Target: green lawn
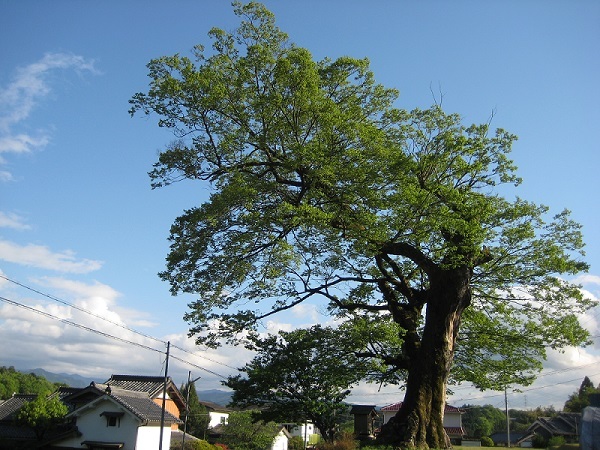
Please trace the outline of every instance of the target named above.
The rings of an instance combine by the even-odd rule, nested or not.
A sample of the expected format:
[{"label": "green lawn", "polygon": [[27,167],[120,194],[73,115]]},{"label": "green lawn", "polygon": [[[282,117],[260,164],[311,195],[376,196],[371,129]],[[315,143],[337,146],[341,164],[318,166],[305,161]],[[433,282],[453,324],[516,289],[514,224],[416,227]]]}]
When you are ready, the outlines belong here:
[{"label": "green lawn", "polygon": [[[564,444],[558,447],[550,447],[550,450],[577,450],[581,447],[580,446],[579,444]],[[504,448],[506,447],[469,447],[457,446],[453,446],[453,450],[473,450],[479,448],[493,448],[497,449]],[[514,447],[517,448],[519,447]]]}]

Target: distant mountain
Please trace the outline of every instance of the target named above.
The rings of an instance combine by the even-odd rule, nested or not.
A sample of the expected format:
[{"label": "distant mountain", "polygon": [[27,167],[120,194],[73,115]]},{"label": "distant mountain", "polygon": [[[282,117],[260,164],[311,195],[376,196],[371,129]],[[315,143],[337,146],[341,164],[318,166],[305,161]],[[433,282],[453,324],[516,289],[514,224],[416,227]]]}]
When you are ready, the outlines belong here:
[{"label": "distant mountain", "polygon": [[[75,387],[79,388],[88,386],[93,381],[103,381],[109,378],[108,376],[101,377],[95,379],[83,377],[77,374],[55,373],[47,371],[41,368],[35,368],[37,369],[21,370],[18,371],[25,373],[33,373],[44,378],[53,383],[63,383],[71,387]],[[223,390],[213,389],[208,390],[197,390],[197,393],[200,400],[214,403],[225,407],[231,400],[232,392]]]},{"label": "distant mountain", "polygon": [[202,401],[211,402],[222,406],[226,406],[231,400],[232,392],[214,389],[209,390],[198,390],[197,392],[199,400]]},{"label": "distant mountain", "polygon": [[79,388],[88,386],[92,381],[98,381],[91,378],[86,378],[76,374],[56,373],[49,372],[41,368],[35,368],[37,369],[24,370],[20,370],[20,372],[27,373],[33,373],[39,376],[42,376],[52,383],[63,383],[67,385],[67,386]]}]

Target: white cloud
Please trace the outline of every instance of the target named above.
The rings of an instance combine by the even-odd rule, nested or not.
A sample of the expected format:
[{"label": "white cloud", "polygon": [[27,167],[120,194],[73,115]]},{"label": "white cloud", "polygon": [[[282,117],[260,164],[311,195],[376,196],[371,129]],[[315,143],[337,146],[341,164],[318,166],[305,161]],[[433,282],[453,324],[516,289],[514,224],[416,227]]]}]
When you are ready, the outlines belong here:
[{"label": "white cloud", "polygon": [[585,274],[577,277],[573,280],[574,283],[583,284],[581,285],[591,284],[600,285],[600,276],[596,275],[589,274]]},{"label": "white cloud", "polygon": [[102,268],[102,262],[96,260],[84,259],[77,259],[73,251],[65,250],[61,252],[53,252],[45,246],[30,244],[23,246],[4,240],[0,240],[0,259],[25,266],[41,268],[60,272],[71,273],[88,273]]},{"label": "white cloud", "polygon": [[[56,70],[74,70],[78,72],[86,71],[97,74],[93,61],[89,61],[80,56],[66,53],[47,53],[38,61],[17,70],[14,80],[5,87],[0,87],[0,154],[13,153],[25,153],[45,147],[49,143],[50,139],[46,132],[37,131],[35,135],[23,133],[15,133],[13,128],[28,118],[39,102],[52,91],[48,79],[49,75]],[[12,174],[7,171],[0,171],[0,181],[4,182],[13,180]],[[0,164],[5,164],[4,160],[0,158]]]},{"label": "white cloud", "polygon": [[23,134],[14,135],[0,136],[0,153],[27,153],[37,148],[44,148],[49,142],[49,138],[46,136],[35,137]]},{"label": "white cloud", "polygon": [[86,71],[97,73],[93,61],[89,61],[80,56],[66,53],[46,53],[40,60],[25,67],[18,69],[15,79],[5,88],[0,89],[0,107],[3,112],[0,116],[0,130],[6,133],[14,125],[28,118],[38,101],[49,94],[51,90],[46,79],[51,71],[59,69],[65,70],[73,69],[79,72]]},{"label": "white cloud", "polygon": [[322,323],[324,320],[324,316],[319,310],[319,306],[317,305],[306,302],[302,302],[291,309],[291,313],[296,317],[302,319],[309,326],[316,323]]},{"label": "white cloud", "polygon": [[0,211],[0,228],[9,228],[17,230],[27,230],[32,227],[25,223],[23,218],[17,214],[13,213]]},{"label": "white cloud", "polygon": [[31,299],[32,292],[8,283],[0,283],[0,294],[6,301],[0,302],[0,340],[3,344],[2,364],[13,365],[21,370],[39,367],[58,373],[73,373],[103,381],[112,374],[127,373],[146,375],[159,375],[164,368],[166,347],[163,342],[170,341],[172,345],[169,375],[179,384],[187,378],[188,369],[192,371],[195,377],[202,376],[202,389],[222,388],[220,381],[229,375],[238,372],[234,369],[251,357],[250,353],[241,349],[226,348],[217,350],[203,350],[196,346],[185,330],[161,338],[134,331],[135,317],[145,317],[148,313],[125,308],[119,304],[122,295],[112,287],[98,282],[87,283],[63,278],[46,277],[29,281],[41,292],[49,292],[61,301],[52,301],[48,297]]}]

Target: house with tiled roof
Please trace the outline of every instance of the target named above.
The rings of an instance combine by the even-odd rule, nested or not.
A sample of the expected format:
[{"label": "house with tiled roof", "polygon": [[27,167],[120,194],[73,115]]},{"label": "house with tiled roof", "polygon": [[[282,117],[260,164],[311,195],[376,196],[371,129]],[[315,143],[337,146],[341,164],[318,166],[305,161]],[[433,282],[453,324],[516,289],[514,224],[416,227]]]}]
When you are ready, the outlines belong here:
[{"label": "house with tiled roof", "polygon": [[[165,378],[162,376],[121,375],[117,375],[113,374],[104,384],[111,385],[109,386],[132,391],[145,392],[157,404],[162,407],[163,391],[165,384]],[[167,376],[165,409],[171,414],[178,418],[182,417],[186,407],[185,399],[170,377]],[[174,424],[172,429],[176,430],[177,426]]]},{"label": "house with tiled roof", "polygon": [[580,413],[560,412],[554,417],[540,417],[529,427],[527,431],[541,436],[547,440],[553,437],[563,437],[567,443],[578,442],[579,438],[579,432],[581,429],[581,420],[582,416]]},{"label": "house with tiled roof", "polygon": [[[466,434],[462,426],[462,415],[464,412],[459,408],[446,404],[444,411],[443,425],[447,435],[450,439],[452,444],[459,445]],[[387,423],[391,418],[395,416],[402,406],[402,402],[391,404],[381,408],[380,412],[383,416],[383,424]]]},{"label": "house with tiled roof", "polygon": [[167,411],[163,414],[162,409],[146,392],[127,390],[105,384],[93,383],[91,385],[65,397],[64,402],[71,405],[74,409],[67,415],[67,419],[71,419],[76,425],[79,436],[66,438],[52,444],[56,447],[99,449],[99,450],[123,448],[152,450],[159,448],[162,423],[162,448],[169,448],[171,437],[171,425],[181,423],[180,419]]}]

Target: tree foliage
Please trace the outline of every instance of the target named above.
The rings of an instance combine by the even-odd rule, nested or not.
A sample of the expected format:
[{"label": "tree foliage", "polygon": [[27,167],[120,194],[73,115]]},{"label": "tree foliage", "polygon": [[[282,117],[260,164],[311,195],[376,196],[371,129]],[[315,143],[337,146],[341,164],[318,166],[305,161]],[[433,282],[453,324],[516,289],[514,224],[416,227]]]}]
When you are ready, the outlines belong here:
[{"label": "tree foliage", "polygon": [[187,406],[187,410],[182,418],[180,419],[185,420],[187,415],[186,432],[191,434],[196,437],[203,439],[206,437],[206,433],[210,420],[209,412],[205,406],[200,403],[194,383],[184,385],[180,390],[183,396],[188,399]]},{"label": "tree foliage", "polygon": [[218,447],[202,439],[198,440],[186,440],[184,444],[183,449],[180,441],[172,439],[170,446],[170,450],[220,450]]},{"label": "tree foliage", "polygon": [[233,389],[232,404],[239,407],[261,407],[261,416],[266,420],[273,420],[280,423],[292,422],[299,423],[309,420],[318,428],[325,439],[332,442],[336,434],[339,419],[345,417],[348,407],[344,400],[349,394],[351,385],[364,378],[365,368],[353,353],[354,345],[347,337],[341,335],[336,329],[316,325],[308,329],[300,329],[289,332],[280,331],[277,335],[270,335],[264,338],[257,335],[252,336],[248,347],[257,352],[253,360],[240,369],[243,375],[231,376],[224,384]]},{"label": "tree foliage", "polygon": [[270,448],[275,438],[281,427],[273,422],[266,422],[256,419],[255,412],[247,410],[248,411],[238,411],[230,413],[228,419],[228,423],[224,426],[222,438],[223,442],[232,450],[262,450]]},{"label": "tree foliage", "polygon": [[393,107],[398,91],[378,85],[366,59],[343,58],[315,61],[308,50],[294,46],[275,24],[273,15],[260,4],[235,4],[235,13],[243,19],[238,29],[231,33],[216,28],[211,30],[212,52],[197,45],[191,58],[177,55],[155,59],[149,63],[150,89],[133,95],[131,113],[158,114],[160,126],[172,129],[178,138],[162,152],[150,175],[154,188],[186,179],[206,181],[213,188],[209,200],[184,212],[171,227],[171,246],[162,278],[170,283],[172,293],[199,293],[186,317],[199,343],[217,347],[223,340],[237,341],[245,330],[257,328],[263,319],[308,300],[324,300],[331,314],[345,321],[348,331],[362,337],[360,355],[373,361],[373,381],[406,384],[404,407],[387,427],[400,443],[423,448],[449,446],[442,424],[447,382],[469,381],[481,389],[531,384],[549,349],[584,344],[590,338],[576,317],[594,304],[565,278],[584,270],[581,228],[566,211],[551,215],[548,208],[513,196],[509,188],[521,183],[509,155],[515,136],[501,129],[491,130],[489,123],[466,126],[459,115],[445,113],[438,104],[424,110],[405,111]]},{"label": "tree foliage", "polygon": [[29,427],[33,428],[38,439],[42,439],[47,431],[54,429],[57,425],[61,423],[68,412],[67,406],[61,402],[57,396],[52,396],[48,397],[44,395],[38,395],[36,399],[23,405],[16,415],[18,422]]},{"label": "tree foliage", "polygon": [[8,367],[2,366],[0,369],[0,399],[4,400],[9,398],[14,394],[38,394],[47,395],[56,390],[62,384],[58,383],[52,383],[45,378],[32,373],[25,373],[17,371],[14,367]]},{"label": "tree foliage", "polygon": [[478,405],[465,405],[461,407],[465,412],[462,416],[462,422],[463,426],[467,431],[468,435],[473,437],[480,438],[484,436],[490,436],[495,432],[506,428],[506,417],[504,413],[492,405],[476,406]]},{"label": "tree foliage", "polygon": [[580,386],[579,390],[571,394],[565,404],[563,409],[567,412],[572,412],[581,413],[585,407],[590,406],[589,394],[595,394],[600,392],[594,385],[590,379],[586,376],[582,382]]}]

